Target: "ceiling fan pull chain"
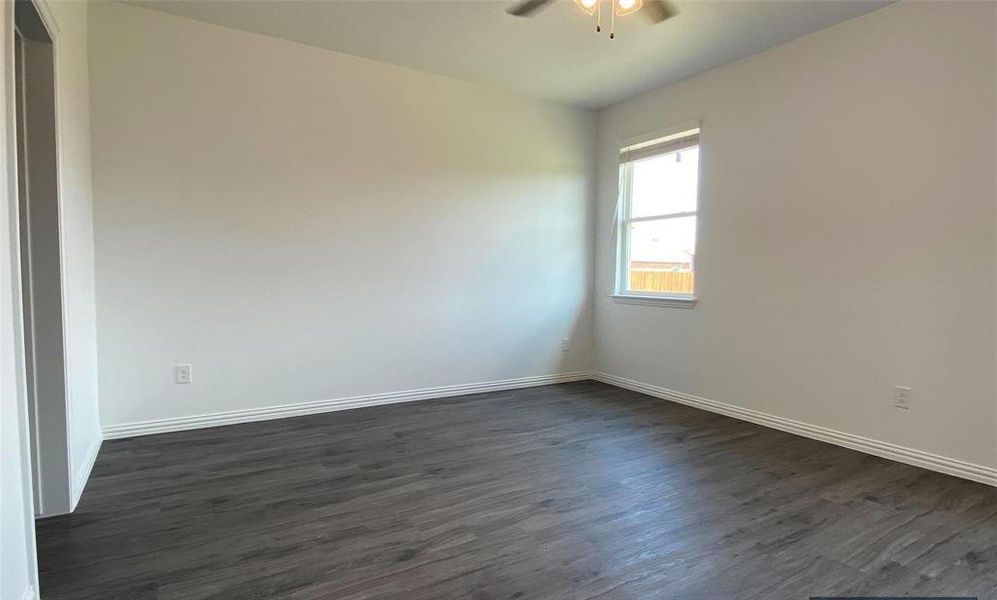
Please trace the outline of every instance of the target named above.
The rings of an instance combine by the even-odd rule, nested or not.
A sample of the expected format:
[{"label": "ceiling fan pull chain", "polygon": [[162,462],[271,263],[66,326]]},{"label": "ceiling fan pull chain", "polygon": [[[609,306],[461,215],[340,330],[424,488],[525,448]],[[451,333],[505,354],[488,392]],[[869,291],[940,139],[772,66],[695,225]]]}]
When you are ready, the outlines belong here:
[{"label": "ceiling fan pull chain", "polygon": [[[615,11],[613,7],[611,7],[611,18],[610,39],[615,39]],[[611,0],[614,1],[616,0]]]},{"label": "ceiling fan pull chain", "polygon": [[601,12],[602,0],[599,0],[596,11],[597,13],[597,20],[596,31],[597,33],[601,32]]}]

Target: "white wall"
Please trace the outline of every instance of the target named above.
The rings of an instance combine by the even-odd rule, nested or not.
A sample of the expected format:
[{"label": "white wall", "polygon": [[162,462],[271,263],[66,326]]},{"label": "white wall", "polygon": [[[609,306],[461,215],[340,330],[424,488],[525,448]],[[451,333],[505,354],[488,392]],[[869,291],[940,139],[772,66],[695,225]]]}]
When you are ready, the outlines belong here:
[{"label": "white wall", "polygon": [[0,79],[0,113],[3,117],[0,127],[0,193],[4,223],[0,230],[0,457],[0,589],[0,598],[22,599],[28,590],[34,590],[37,580],[28,441],[27,408],[22,390],[23,380],[18,374],[23,362],[20,334],[20,292],[16,283],[19,266],[17,260],[17,207],[15,147],[15,131],[10,126],[14,121],[13,72],[13,3],[4,3],[0,8],[0,41],[2,45],[3,75]]},{"label": "white wall", "polygon": [[62,230],[63,283],[68,405],[69,453],[72,479],[71,490],[74,506],[82,492],[101,439],[97,383],[96,309],[94,267],[93,211],[91,178],[90,97],[87,49],[87,4],[76,0],[49,0],[48,5],[58,27],[56,64],[58,115],[61,226]]},{"label": "white wall", "polygon": [[[592,114],[441,77],[125,5],[102,3],[90,6],[90,36],[101,417],[109,425],[393,391],[576,371],[590,365],[591,187],[595,123]],[[177,362],[193,364],[193,385],[174,385],[172,368]],[[561,352],[561,337],[574,339],[570,352]]]},{"label": "white wall", "polygon": [[[598,369],[617,376],[986,466],[997,466],[997,392],[995,388],[995,20],[993,3],[905,3],[894,5],[715,70],[615,105],[600,114],[595,327]],[[702,117],[701,222],[697,278],[700,304],[692,310],[616,304],[610,299],[615,257],[609,229],[616,193],[616,155],[619,139]],[[892,409],[893,385],[913,386],[913,410]]]},{"label": "white wall", "polygon": [[[101,3],[90,8],[93,147],[103,423],[116,425],[373,393],[581,370],[591,366],[614,375],[992,468],[997,460],[995,356],[994,9],[991,3],[904,3],[895,5],[609,108],[599,115],[597,223],[592,227],[589,203],[591,115],[457,81],[129,6]],[[616,193],[616,150],[620,139],[696,118],[703,118],[702,226],[698,260],[700,304],[692,310],[614,304],[610,299],[614,259],[608,224]],[[891,407],[894,384],[914,387],[914,408],[906,413]],[[193,363],[193,385],[173,385],[172,365]],[[570,353],[560,353],[560,337],[574,339]],[[588,303],[595,304],[595,350]]]}]

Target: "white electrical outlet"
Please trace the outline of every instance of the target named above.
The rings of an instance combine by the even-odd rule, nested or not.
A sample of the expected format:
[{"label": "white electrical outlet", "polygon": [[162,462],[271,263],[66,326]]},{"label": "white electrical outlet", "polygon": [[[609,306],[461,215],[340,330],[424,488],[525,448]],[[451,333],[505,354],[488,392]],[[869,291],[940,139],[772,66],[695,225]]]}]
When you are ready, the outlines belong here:
[{"label": "white electrical outlet", "polygon": [[191,364],[179,364],[174,367],[174,380],[175,384],[190,384],[192,380],[191,368]]},{"label": "white electrical outlet", "polygon": [[566,352],[569,350],[570,344],[570,339],[568,338],[562,338],[561,344],[561,348],[562,352]]},{"label": "white electrical outlet", "polygon": [[897,408],[908,410],[911,408],[911,404],[912,388],[904,386],[895,386],[894,401],[893,406]]}]

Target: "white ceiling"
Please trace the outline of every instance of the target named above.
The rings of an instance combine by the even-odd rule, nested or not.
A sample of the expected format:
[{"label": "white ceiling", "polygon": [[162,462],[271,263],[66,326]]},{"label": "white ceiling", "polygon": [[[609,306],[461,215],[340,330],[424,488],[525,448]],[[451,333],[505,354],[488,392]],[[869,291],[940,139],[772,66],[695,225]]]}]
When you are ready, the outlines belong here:
[{"label": "white ceiling", "polygon": [[283,0],[136,0],[133,4],[238,29],[245,30],[471,81],[500,86],[531,96],[541,97],[587,108],[599,108],[647,90],[738,59],[884,6],[889,2],[853,0],[691,0],[675,2],[679,15],[663,23],[650,27],[637,14],[618,19],[616,40],[594,32],[594,21],[569,0],[559,0],[533,18],[518,18],[504,13],[512,1],[474,0],[389,0],[317,1]]}]

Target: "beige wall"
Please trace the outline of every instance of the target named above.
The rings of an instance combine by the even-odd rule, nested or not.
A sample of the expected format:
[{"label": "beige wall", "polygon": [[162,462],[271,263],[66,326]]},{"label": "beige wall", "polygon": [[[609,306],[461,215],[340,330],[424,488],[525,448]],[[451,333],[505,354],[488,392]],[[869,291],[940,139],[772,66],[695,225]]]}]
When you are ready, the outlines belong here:
[{"label": "beige wall", "polygon": [[[101,2],[90,7],[90,34],[101,411],[106,426],[351,396],[575,371],[590,366],[591,174],[595,128],[592,114],[441,77],[129,6]],[[194,384],[173,385],[173,365],[192,363]],[[573,338],[570,352],[561,352],[561,337]]]},{"label": "beige wall", "polygon": [[[596,309],[597,368],[609,374],[989,467],[997,466],[997,394],[995,390],[995,24],[993,3],[909,2],[895,5],[614,106],[600,113]],[[620,139],[697,118],[702,118],[701,218],[697,281],[700,303],[692,310],[616,304],[611,299],[615,251],[608,232],[616,194],[616,153]],[[908,412],[891,407],[894,385],[913,386],[913,408]]]}]

